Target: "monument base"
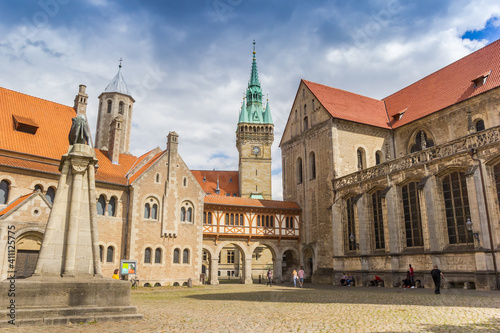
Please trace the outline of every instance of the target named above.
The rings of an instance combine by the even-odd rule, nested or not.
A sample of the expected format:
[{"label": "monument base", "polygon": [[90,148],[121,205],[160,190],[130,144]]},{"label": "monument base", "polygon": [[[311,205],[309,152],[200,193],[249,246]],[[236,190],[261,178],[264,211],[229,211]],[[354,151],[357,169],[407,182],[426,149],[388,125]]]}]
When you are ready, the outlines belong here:
[{"label": "monument base", "polygon": [[63,325],[71,323],[99,322],[125,320],[141,320],[144,316],[137,313],[137,308],[130,305],[130,297],[131,287],[129,281],[120,281],[103,278],[89,277],[87,278],[45,278],[33,277],[26,279],[13,279],[0,282],[0,328],[29,325]]}]

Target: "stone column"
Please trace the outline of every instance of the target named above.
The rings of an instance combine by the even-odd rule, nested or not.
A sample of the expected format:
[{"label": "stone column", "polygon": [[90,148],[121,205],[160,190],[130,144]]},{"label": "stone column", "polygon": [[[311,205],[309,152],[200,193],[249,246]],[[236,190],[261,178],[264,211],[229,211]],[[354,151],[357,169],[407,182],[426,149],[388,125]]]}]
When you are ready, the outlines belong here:
[{"label": "stone column", "polygon": [[253,282],[251,274],[252,270],[252,259],[251,257],[249,258],[245,258],[244,275],[245,281],[244,279],[244,284],[252,284]]},{"label": "stone column", "polygon": [[72,172],[72,176],[73,180],[72,184],[70,213],[68,225],[67,246],[67,251],[64,266],[63,277],[70,277],[75,276],[74,270],[75,268],[75,260],[78,238],[78,221],[80,213],[81,190],[82,188],[83,174],[86,169],[85,161],[78,159],[71,160]]},{"label": "stone column", "polygon": [[281,283],[282,281],[282,259],[280,258],[273,258],[273,275],[274,279],[277,283]]},{"label": "stone column", "polygon": [[213,258],[211,259],[210,270],[210,284],[213,285],[217,285],[219,284],[218,277],[218,258]]}]

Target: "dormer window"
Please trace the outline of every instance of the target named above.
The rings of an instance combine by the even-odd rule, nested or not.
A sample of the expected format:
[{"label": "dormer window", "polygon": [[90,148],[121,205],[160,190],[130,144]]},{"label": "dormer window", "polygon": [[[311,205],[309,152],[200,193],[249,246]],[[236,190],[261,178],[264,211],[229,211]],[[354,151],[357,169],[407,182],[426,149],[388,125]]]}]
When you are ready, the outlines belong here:
[{"label": "dormer window", "polygon": [[474,85],[474,89],[475,88],[479,87],[485,84],[487,79],[491,72],[492,71],[488,71],[488,72],[482,74],[473,79],[472,81]]},{"label": "dormer window", "polygon": [[37,123],[31,119],[30,118],[14,115],[13,116],[14,126],[16,131],[22,132],[30,134],[36,134],[37,131],[39,127]]},{"label": "dormer window", "polygon": [[407,110],[407,108],[404,109],[393,115],[394,122],[395,121],[401,120],[404,114]]}]

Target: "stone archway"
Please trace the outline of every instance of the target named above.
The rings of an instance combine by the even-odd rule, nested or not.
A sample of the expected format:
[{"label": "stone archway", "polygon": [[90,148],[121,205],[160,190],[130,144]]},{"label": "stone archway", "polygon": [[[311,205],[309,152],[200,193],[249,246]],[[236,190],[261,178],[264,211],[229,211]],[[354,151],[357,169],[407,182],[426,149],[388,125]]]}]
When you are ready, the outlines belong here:
[{"label": "stone archway", "polygon": [[16,261],[15,265],[16,275],[17,278],[26,278],[31,276],[35,270],[37,261],[43,238],[43,233],[36,231],[27,231],[16,238]]},{"label": "stone archway", "polygon": [[[218,268],[216,270],[212,268],[211,272],[217,275],[217,285],[222,279],[225,282],[252,283],[250,276],[251,276],[251,263],[248,262],[248,248],[240,241],[225,241],[218,244],[213,256],[211,266]],[[215,281],[213,275],[211,281]]]},{"label": "stone archway", "polygon": [[303,267],[305,274],[304,278],[310,280],[314,271],[314,254],[312,249],[308,247],[304,249],[303,250]]},{"label": "stone archway", "polygon": [[298,251],[294,248],[289,247],[282,250],[282,277],[284,281],[292,281],[293,271],[294,270],[298,271],[300,268],[300,260]]}]

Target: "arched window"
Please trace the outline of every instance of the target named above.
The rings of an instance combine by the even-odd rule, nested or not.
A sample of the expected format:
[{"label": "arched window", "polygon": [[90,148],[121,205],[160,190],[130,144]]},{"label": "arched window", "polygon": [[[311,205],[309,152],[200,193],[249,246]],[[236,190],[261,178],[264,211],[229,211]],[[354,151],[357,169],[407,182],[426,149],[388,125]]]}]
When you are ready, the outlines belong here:
[{"label": "arched window", "polygon": [[45,197],[50,204],[53,204],[55,196],[55,188],[53,187],[49,187],[45,195]]},{"label": "arched window", "polygon": [[375,154],[375,164],[377,165],[381,164],[382,158],[382,153],[379,151],[378,150]]},{"label": "arched window", "polygon": [[144,218],[149,219],[151,215],[151,207],[149,203],[146,203],[145,206],[144,214]]},{"label": "arched window", "polygon": [[185,207],[181,207],[181,221],[185,221],[186,219],[186,211]]},{"label": "arched window", "polygon": [[188,249],[184,249],[183,252],[183,264],[189,264],[189,251]]},{"label": "arched window", "polygon": [[2,180],[0,183],[0,204],[6,204],[8,203],[9,193],[9,182],[5,180]]},{"label": "arched window", "polygon": [[112,102],[113,101],[109,100],[107,102],[107,113],[111,113],[112,109]]},{"label": "arched window", "polygon": [[180,250],[176,248],[175,250],[174,248],[173,257],[173,263],[180,263]]},{"label": "arched window", "polygon": [[192,209],[190,206],[187,210],[186,219],[187,222],[192,222]]},{"label": "arched window", "polygon": [[157,264],[161,264],[162,258],[162,252],[161,248],[156,248],[155,253],[155,263]]},{"label": "arched window", "polygon": [[104,215],[105,213],[106,205],[106,201],[104,195],[100,195],[96,206],[97,206],[97,215]]},{"label": "arched window", "polygon": [[467,188],[466,184],[465,173],[461,172],[454,172],[443,177],[442,182],[446,216],[449,241],[450,244],[473,243],[472,232],[467,230],[466,221],[470,216],[468,196]]},{"label": "arched window", "polygon": [[423,150],[424,149],[434,146],[434,143],[432,139],[429,139],[426,132],[422,130],[420,130],[417,134],[415,138],[415,143],[411,146],[410,151],[411,153]]},{"label": "arched window", "polygon": [[103,258],[104,248],[102,245],[99,245],[99,256],[100,262],[103,262]]},{"label": "arched window", "polygon": [[119,111],[118,109],[119,114],[124,114],[124,103],[125,102],[121,101],[119,103]]},{"label": "arched window", "polygon": [[485,125],[483,120],[481,119],[480,119],[476,122],[475,127],[477,132],[485,130]]},{"label": "arched window", "polygon": [[152,206],[151,211],[151,219],[157,220],[157,214],[158,206],[155,202]]},{"label": "arched window", "polygon": [[383,218],[382,209],[382,191],[380,190],[372,194],[372,203],[373,233],[373,237],[375,249],[385,249],[385,242]]},{"label": "arched window", "polygon": [[312,180],[316,178],[316,168],[315,157],[315,153],[313,152],[312,151],[309,155],[309,169],[310,179]]},{"label": "arched window", "polygon": [[303,129],[304,131],[308,129],[308,117],[304,117],[303,124]]},{"label": "arched window", "polygon": [[358,170],[362,170],[366,167],[365,162],[364,150],[362,148],[358,148],[357,153],[357,164]]},{"label": "arched window", "polygon": [[[344,237],[346,248],[350,251],[356,251],[356,239],[355,218],[354,211],[355,201],[355,197],[349,197],[345,202],[345,219],[347,226],[345,230]],[[350,235],[354,235],[354,239],[352,241]]]},{"label": "arched window", "polygon": [[106,262],[111,263],[114,261],[114,248],[113,246],[109,246],[107,249],[107,253]]},{"label": "arched window", "polygon": [[418,191],[417,182],[412,182],[402,187],[402,198],[404,213],[404,218],[406,234],[406,243],[407,247],[423,246],[423,240],[421,219],[420,206]]},{"label": "arched window", "polygon": [[116,199],[113,195],[110,200],[108,204],[108,216],[115,216],[116,212]]},{"label": "arched window", "polygon": [[145,250],[144,259],[144,263],[151,263],[151,248],[146,248]]},{"label": "arched window", "polygon": [[297,159],[296,166],[296,170],[297,184],[301,184],[303,180],[302,164],[302,160],[300,157]]},{"label": "arched window", "polygon": [[34,191],[38,191],[37,190],[43,193],[43,189],[42,185],[38,184],[36,186],[35,184]]}]

